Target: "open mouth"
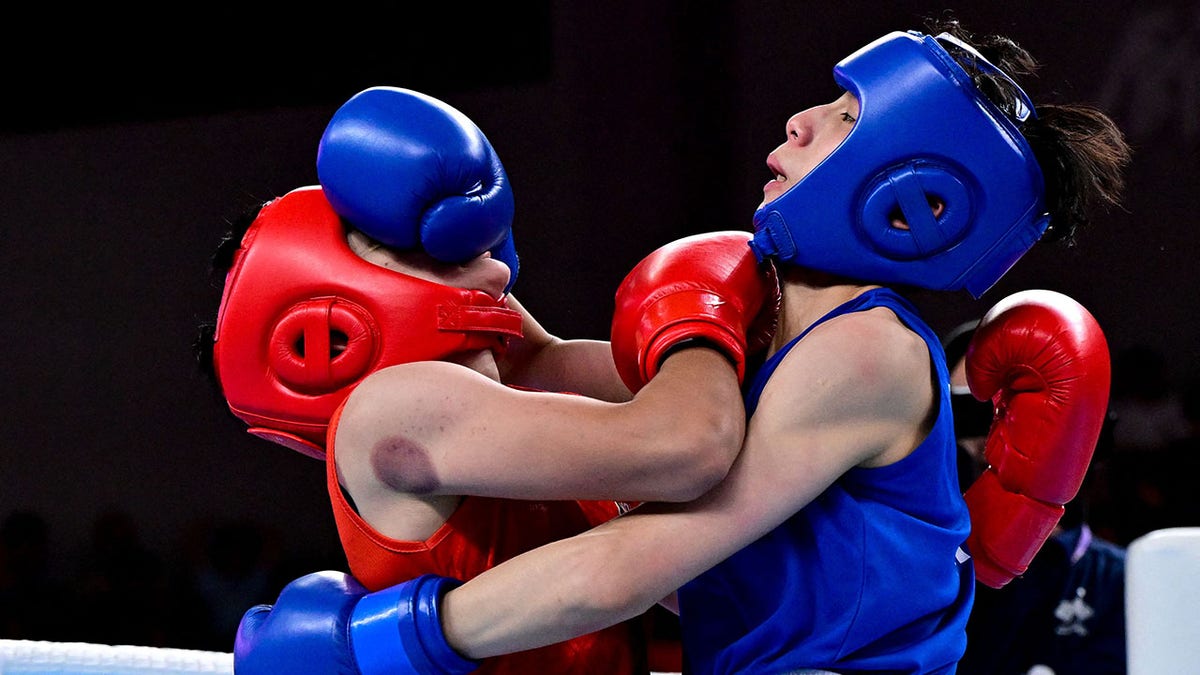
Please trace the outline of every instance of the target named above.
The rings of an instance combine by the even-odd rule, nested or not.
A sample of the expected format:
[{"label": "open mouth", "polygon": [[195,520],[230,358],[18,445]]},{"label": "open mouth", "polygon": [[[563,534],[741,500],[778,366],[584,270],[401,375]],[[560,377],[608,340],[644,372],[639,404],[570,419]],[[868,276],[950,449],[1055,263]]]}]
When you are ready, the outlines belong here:
[{"label": "open mouth", "polygon": [[769,155],[766,162],[768,168],[774,176],[774,182],[781,183],[786,182],[787,177],[776,159],[773,155]]}]

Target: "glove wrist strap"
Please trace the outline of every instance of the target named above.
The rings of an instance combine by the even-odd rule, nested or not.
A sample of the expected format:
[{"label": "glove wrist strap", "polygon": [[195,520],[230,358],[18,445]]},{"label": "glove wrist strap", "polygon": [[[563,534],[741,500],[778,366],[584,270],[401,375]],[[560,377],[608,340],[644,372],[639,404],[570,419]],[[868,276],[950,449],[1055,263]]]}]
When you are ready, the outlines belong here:
[{"label": "glove wrist strap", "polygon": [[431,575],[425,575],[413,580],[364,596],[355,607],[351,620],[351,643],[357,665],[362,675],[383,675],[415,669],[419,672],[429,671],[454,675],[471,673],[479,664],[460,655],[446,641],[440,622],[439,603],[444,593],[461,584],[457,580]]}]

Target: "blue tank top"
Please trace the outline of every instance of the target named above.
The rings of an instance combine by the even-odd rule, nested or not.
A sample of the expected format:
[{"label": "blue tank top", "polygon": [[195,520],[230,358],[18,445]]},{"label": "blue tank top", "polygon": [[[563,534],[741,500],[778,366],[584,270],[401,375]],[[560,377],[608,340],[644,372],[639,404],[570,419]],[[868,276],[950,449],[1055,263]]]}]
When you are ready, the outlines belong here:
[{"label": "blue tank top", "polygon": [[[788,521],[681,588],[678,595],[684,648],[690,673],[782,673],[803,668],[820,668],[842,673],[872,672],[953,674],[966,646],[966,623],[974,598],[974,569],[965,551],[970,519],[958,485],[947,366],[939,339],[918,315],[915,307],[889,289],[874,289],[832,310],[813,326],[842,314],[886,306],[927,343],[940,392],[938,416],[927,438],[905,459],[884,467],[851,469]],[[788,351],[810,331],[812,326],[765,362],[754,375],[745,397],[748,418],[753,414],[764,386]]]}]

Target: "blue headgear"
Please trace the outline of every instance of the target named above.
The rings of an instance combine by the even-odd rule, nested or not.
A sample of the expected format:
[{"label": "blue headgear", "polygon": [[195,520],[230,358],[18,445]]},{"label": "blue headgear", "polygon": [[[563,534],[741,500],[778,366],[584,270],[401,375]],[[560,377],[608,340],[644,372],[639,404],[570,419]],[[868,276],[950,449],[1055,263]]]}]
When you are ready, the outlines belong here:
[{"label": "blue headgear", "polygon": [[[942,46],[945,42],[969,53],[979,68],[1010,81],[1017,95],[1012,116],[1021,123],[1033,114],[1033,104],[1017,85],[969,46],[946,34],[934,37],[911,31],[889,33],[845,58],[834,69],[834,80],[858,99],[861,113],[846,139],[813,170],[782,195],[759,209],[754,216],[755,234],[750,244],[756,255],[868,281],[903,284],[939,290],[967,289],[975,298],[983,294],[1038,240],[1048,225],[1042,172],[1016,123],[975,87],[967,73]],[[946,206],[936,219],[930,207],[934,199]],[[908,229],[895,227],[892,221],[902,213]]]}]

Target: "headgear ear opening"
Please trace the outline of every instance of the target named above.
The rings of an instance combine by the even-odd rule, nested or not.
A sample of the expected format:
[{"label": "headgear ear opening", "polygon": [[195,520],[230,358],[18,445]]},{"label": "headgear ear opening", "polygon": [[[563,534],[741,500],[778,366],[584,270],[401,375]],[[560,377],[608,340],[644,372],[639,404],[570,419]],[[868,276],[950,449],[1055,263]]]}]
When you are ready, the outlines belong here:
[{"label": "headgear ear opening", "polygon": [[[885,171],[865,190],[858,222],[866,239],[882,254],[896,260],[919,260],[948,249],[963,239],[969,230],[972,210],[969,191],[951,167],[927,162],[905,164]],[[933,209],[934,202],[946,205],[936,217]],[[904,228],[894,226],[898,216],[905,222]]]},{"label": "headgear ear opening", "polygon": [[353,303],[333,298],[321,298],[300,302],[287,309],[273,329],[270,338],[269,361],[280,382],[297,392],[308,395],[318,395],[335,391],[364,377],[375,359],[375,331],[369,313]]}]

